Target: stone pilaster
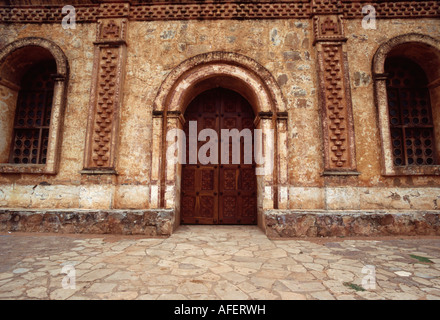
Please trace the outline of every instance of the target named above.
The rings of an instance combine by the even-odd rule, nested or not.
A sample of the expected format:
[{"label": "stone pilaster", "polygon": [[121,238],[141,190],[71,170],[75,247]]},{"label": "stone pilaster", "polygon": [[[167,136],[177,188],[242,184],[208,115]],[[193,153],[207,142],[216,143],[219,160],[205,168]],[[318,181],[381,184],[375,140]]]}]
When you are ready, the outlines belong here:
[{"label": "stone pilaster", "polygon": [[258,205],[260,209],[272,209],[277,207],[278,200],[277,202],[278,192],[276,171],[277,173],[277,159],[275,150],[276,148],[276,134],[273,128],[273,112],[259,112],[255,120],[255,127],[262,131],[261,144],[257,142],[255,153],[258,157],[256,156],[255,160],[257,164],[256,171],[258,188],[260,189],[259,192],[262,196],[258,201]]},{"label": "stone pilaster", "polygon": [[[180,205],[180,184],[181,178],[180,173],[181,167],[180,163],[174,161],[170,161],[170,159],[163,164],[164,172],[165,176],[163,180],[166,185],[160,186],[163,193],[163,208],[166,208],[178,210]],[[183,125],[184,120],[180,111],[167,111],[164,120],[165,126],[167,130],[164,134],[165,140],[163,143],[164,148],[161,152],[166,152],[171,149],[175,142],[176,141],[168,141],[166,138],[167,133],[176,128],[181,129]],[[166,159],[163,156],[162,159]]]},{"label": "stone pilaster", "polygon": [[163,111],[153,111],[152,131],[153,130],[151,145],[151,157],[152,161],[151,166],[150,191],[150,204],[151,208],[157,208],[161,207],[161,166],[162,156],[163,116]]},{"label": "stone pilaster", "polygon": [[279,209],[284,209],[288,208],[288,187],[289,189],[288,173],[288,116],[287,112],[278,112],[276,115],[276,135],[277,151],[276,155],[277,169],[276,174],[277,172],[278,197],[277,197]]},{"label": "stone pilaster", "polygon": [[356,165],[354,131],[351,96],[347,55],[345,47],[345,42],[343,18],[336,1],[315,0],[313,8],[314,44],[316,49],[319,89],[319,100],[321,116],[324,157],[324,175],[345,174],[351,173],[356,174]]},{"label": "stone pilaster", "polygon": [[128,21],[126,17],[119,18],[108,18],[103,16],[97,23],[97,34],[94,52],[94,64],[92,76],[92,83],[89,110],[83,173],[116,173],[116,164],[117,146],[119,127],[119,121],[121,109],[126,57],[126,33]]}]

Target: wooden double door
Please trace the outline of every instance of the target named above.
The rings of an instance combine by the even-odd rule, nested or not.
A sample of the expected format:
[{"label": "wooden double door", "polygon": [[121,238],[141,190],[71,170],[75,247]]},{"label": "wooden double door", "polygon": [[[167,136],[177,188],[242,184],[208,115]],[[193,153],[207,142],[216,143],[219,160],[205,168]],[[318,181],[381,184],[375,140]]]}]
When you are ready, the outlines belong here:
[{"label": "wooden double door", "polygon": [[[233,91],[221,88],[217,88],[203,92],[192,101],[185,112],[185,123],[184,130],[187,138],[186,163],[182,165],[181,195],[181,224],[257,224],[257,187],[256,182],[253,146],[254,114],[251,106],[245,98]],[[190,121],[197,121],[197,137],[202,129],[212,129],[217,133],[218,163],[201,164],[197,156],[197,163],[189,164],[189,127]],[[245,139],[240,138],[240,159],[239,164],[233,164],[231,139],[229,139],[229,161],[221,161],[222,150],[221,135],[221,129],[236,129],[240,132],[247,128],[252,132],[252,148],[251,153],[252,161],[244,161]],[[207,141],[197,141],[197,152],[205,152],[206,149],[199,149],[211,140],[208,137]]]}]

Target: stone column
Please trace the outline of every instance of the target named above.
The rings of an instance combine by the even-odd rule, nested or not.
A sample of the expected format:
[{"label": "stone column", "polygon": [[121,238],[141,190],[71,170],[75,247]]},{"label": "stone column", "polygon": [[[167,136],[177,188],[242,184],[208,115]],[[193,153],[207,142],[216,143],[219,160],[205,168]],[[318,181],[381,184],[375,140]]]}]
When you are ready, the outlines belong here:
[{"label": "stone column", "polygon": [[150,190],[150,208],[161,208],[161,173],[162,151],[163,120],[163,111],[153,111],[152,131],[151,152],[151,167]]},{"label": "stone column", "polygon": [[[278,193],[276,187],[277,175],[276,134],[273,123],[273,112],[260,112],[256,118],[255,123],[256,129],[262,130],[262,145],[261,143],[262,150],[257,149],[256,152],[262,155],[262,159],[265,163],[259,164],[259,159],[256,159],[257,166],[256,169],[258,190],[258,194],[262,196],[258,201],[260,209],[264,210],[267,209],[272,209],[276,207]],[[270,132],[273,132],[273,140],[270,139]],[[271,165],[268,161],[272,161]],[[256,148],[258,148],[257,144]]]},{"label": "stone column", "polygon": [[[175,209],[176,221],[180,221],[178,211],[180,207],[180,182],[181,178],[180,173],[181,164],[172,161],[166,157],[162,157],[162,161],[167,160],[163,165],[164,171],[164,185],[161,187],[163,195],[163,208],[171,209]],[[162,152],[167,152],[176,141],[166,141],[166,136],[168,131],[174,129],[181,129],[184,121],[180,111],[168,111],[164,120],[167,131],[162,134],[164,139]]]},{"label": "stone column", "polygon": [[319,99],[322,125],[324,158],[324,175],[352,174],[356,175],[356,164],[354,131],[351,96],[347,55],[345,47],[346,39],[344,35],[342,16],[339,6],[332,2],[327,6],[319,3],[323,0],[314,0],[313,14],[314,36],[314,43],[316,50],[319,87]]},{"label": "stone column", "polygon": [[116,166],[117,146],[119,131],[119,121],[121,109],[123,87],[125,70],[126,56],[126,31],[128,22],[127,18],[106,18],[112,12],[108,12],[98,20],[97,29],[97,37],[94,52],[94,64],[92,76],[93,81],[91,91],[88,120],[84,161],[84,168],[83,173],[116,173]]},{"label": "stone column", "polygon": [[278,209],[288,209],[288,192],[289,188],[288,177],[288,116],[287,112],[278,112],[276,116],[276,141],[277,145],[275,157],[277,164],[277,172],[273,174],[277,174],[278,198],[277,196],[278,206],[277,204]]},{"label": "stone column", "polygon": [[[382,164],[381,168],[384,175],[388,172],[393,171],[394,165],[393,160],[392,149],[393,151],[392,144],[391,133],[389,129],[389,119],[388,108],[379,108],[378,109],[379,114],[378,118],[379,124],[379,128],[386,128],[389,130],[380,130],[381,139],[382,143],[382,156],[381,158]],[[380,74],[373,74],[374,79],[375,91],[375,98],[379,106],[386,106],[388,105],[387,94],[386,81],[388,75],[384,73]]]},{"label": "stone column", "polygon": [[51,120],[50,120],[52,128],[55,129],[49,131],[49,143],[47,151],[46,168],[46,173],[54,173],[58,172],[59,162],[61,150],[60,144],[59,142],[61,139],[64,115],[64,108],[67,86],[66,84],[67,80],[64,75],[57,74],[53,76],[54,82],[52,110]]}]

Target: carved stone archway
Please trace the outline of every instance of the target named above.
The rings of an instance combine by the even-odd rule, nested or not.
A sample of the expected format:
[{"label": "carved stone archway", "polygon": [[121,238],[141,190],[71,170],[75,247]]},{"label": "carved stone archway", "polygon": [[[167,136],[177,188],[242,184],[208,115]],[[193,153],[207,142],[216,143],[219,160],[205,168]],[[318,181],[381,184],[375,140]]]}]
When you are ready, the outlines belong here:
[{"label": "carved stone archway", "polygon": [[[166,140],[167,131],[181,127],[185,121],[183,115],[186,108],[193,98],[202,92],[215,87],[223,87],[237,92],[247,99],[252,106],[256,115],[255,126],[263,130],[273,130],[275,139],[271,142],[263,141],[263,145],[273,146],[274,161],[273,170],[269,173],[257,177],[258,225],[264,226],[262,211],[266,209],[283,208],[287,207],[287,186],[288,182],[287,167],[287,119],[286,102],[276,81],[269,71],[254,60],[241,54],[226,52],[210,52],[193,57],[185,61],[172,70],[162,84],[153,104],[153,136],[150,204],[152,208],[170,208],[175,210],[175,227],[179,224],[180,200],[180,178],[181,166],[167,160],[167,149],[174,143]],[[266,147],[262,154],[267,155],[270,148]]]}]

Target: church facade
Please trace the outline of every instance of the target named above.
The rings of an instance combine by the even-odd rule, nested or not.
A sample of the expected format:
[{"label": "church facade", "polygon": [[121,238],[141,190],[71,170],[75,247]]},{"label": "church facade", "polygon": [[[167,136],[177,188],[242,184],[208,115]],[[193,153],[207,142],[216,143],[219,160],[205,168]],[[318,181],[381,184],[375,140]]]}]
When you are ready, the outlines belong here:
[{"label": "church facade", "polygon": [[[0,231],[17,231],[144,234],[148,236],[168,236],[182,224],[256,224],[270,237],[440,234],[440,3],[435,1],[294,0],[284,1],[69,1],[0,1]],[[239,132],[237,150],[231,143],[235,132]]]}]

